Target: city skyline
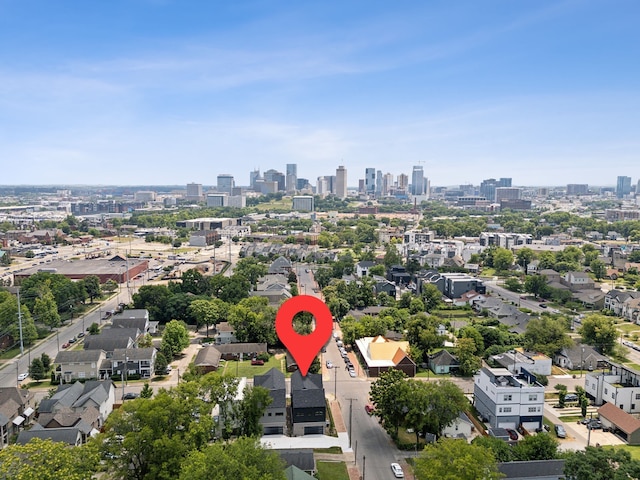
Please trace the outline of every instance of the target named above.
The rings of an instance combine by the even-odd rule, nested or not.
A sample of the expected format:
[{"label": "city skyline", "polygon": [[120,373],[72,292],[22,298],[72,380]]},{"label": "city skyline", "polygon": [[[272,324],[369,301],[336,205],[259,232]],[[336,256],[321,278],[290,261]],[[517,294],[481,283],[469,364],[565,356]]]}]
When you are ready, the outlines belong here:
[{"label": "city skyline", "polygon": [[300,5],[294,2],[251,2],[240,5],[197,2],[142,1],[79,5],[38,2],[4,5],[0,23],[0,37],[5,47],[0,54],[0,155],[4,166],[1,185],[163,185],[197,183],[215,186],[217,174],[233,174],[237,185],[248,185],[251,169],[286,171],[286,164],[297,164],[297,176],[315,184],[319,176],[333,175],[340,164],[348,169],[348,187],[356,187],[368,167],[386,173],[411,175],[413,167],[420,164],[432,185],[478,184],[486,178],[512,177],[514,185],[558,186],[573,183],[616,187],[617,177],[638,179],[639,71],[633,48],[640,39],[636,28],[640,6],[630,1],[540,2],[533,5],[508,2],[411,2],[399,8],[382,2]]}]

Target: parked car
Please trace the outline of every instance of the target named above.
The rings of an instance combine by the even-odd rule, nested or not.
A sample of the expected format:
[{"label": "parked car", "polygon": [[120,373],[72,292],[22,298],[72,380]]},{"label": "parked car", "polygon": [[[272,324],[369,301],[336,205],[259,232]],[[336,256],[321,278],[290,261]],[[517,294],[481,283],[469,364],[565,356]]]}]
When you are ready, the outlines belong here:
[{"label": "parked car", "polygon": [[253,358],[251,361],[251,365],[257,365],[259,366],[264,365],[264,360],[256,358]]},{"label": "parked car", "polygon": [[562,425],[556,424],[554,427],[556,435],[558,438],[562,438],[562,439],[566,438],[566,431]]},{"label": "parked car", "polygon": [[85,333],[84,332],[80,332],[77,336],[79,338],[81,338],[85,336]]},{"label": "parked car", "polygon": [[517,441],[519,437],[518,438],[518,434],[515,430],[511,429],[506,429],[509,436],[512,441]]},{"label": "parked car", "polygon": [[565,397],[565,402],[577,402],[579,399],[578,395],[576,394],[566,394]]},{"label": "parked car", "polygon": [[70,339],[69,338],[68,343],[72,344],[76,342],[77,341],[76,337],[74,337]]},{"label": "parked car", "polygon": [[333,365],[331,361],[329,360],[327,360],[326,363],[326,368],[329,369],[333,368]]},{"label": "parked car", "polygon": [[374,410],[374,406],[370,404],[366,404],[368,405],[365,405],[365,410],[367,414],[372,415]]},{"label": "parked car", "polygon": [[63,344],[62,347],[64,349],[68,348],[70,347],[70,343],[67,342]]},{"label": "parked car", "polygon": [[404,474],[402,469],[400,465],[397,463],[391,463],[391,469],[393,473],[396,478],[404,478]]},{"label": "parked car", "polygon": [[24,380],[28,377],[28,373],[22,373],[18,375],[18,381],[22,381]]},{"label": "parked car", "polygon": [[546,309],[547,307],[547,305],[543,303],[541,303],[540,302],[539,307],[544,308]]},{"label": "parked car", "polygon": [[350,377],[355,378],[357,376],[355,370],[351,369],[350,368],[349,373]]},{"label": "parked car", "polygon": [[139,393],[129,392],[123,395],[123,397],[124,400],[130,400],[135,399],[139,397]]}]

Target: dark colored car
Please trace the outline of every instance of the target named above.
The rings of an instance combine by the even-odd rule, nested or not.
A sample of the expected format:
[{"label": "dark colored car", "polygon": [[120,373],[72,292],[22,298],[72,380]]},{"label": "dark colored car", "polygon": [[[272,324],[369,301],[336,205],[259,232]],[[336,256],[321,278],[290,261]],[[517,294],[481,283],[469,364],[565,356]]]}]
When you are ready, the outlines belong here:
[{"label": "dark colored car", "polygon": [[139,397],[139,395],[138,393],[130,392],[123,395],[123,397],[124,400],[130,400],[135,399]]},{"label": "dark colored car", "polygon": [[539,307],[544,308],[546,309],[547,307],[547,305],[542,303],[541,304],[540,302]]},{"label": "dark colored car", "polygon": [[259,359],[255,358],[251,360],[251,365],[257,365],[259,366],[264,365],[264,360]]},{"label": "dark colored car", "polygon": [[507,431],[511,440],[513,441],[517,441],[519,437],[516,431],[511,429],[507,429]]}]

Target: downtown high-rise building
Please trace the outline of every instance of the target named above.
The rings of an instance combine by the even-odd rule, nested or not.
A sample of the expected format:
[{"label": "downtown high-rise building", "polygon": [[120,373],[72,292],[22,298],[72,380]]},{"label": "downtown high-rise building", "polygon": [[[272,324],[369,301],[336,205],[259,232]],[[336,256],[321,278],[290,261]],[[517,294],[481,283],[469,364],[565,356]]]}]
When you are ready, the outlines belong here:
[{"label": "downtown high-rise building", "polygon": [[190,183],[186,185],[186,201],[201,201],[203,198],[203,185],[196,183]]},{"label": "downtown high-rise building", "polygon": [[383,193],[383,175],[381,170],[377,170],[376,175],[376,190],[375,188],[376,195],[382,195]]},{"label": "downtown high-rise building", "polygon": [[286,164],[286,169],[285,186],[288,193],[294,192],[297,188],[297,164]]},{"label": "downtown high-rise building", "polygon": [[274,169],[271,169],[264,172],[264,181],[268,183],[274,182],[277,184],[276,191],[285,191],[286,183],[286,178],[284,174]]},{"label": "downtown high-rise building", "polygon": [[625,176],[618,176],[617,179],[616,194],[617,198],[622,198],[631,193],[631,177]]},{"label": "downtown high-rise building", "polygon": [[414,166],[412,171],[411,192],[412,195],[424,195],[426,188],[426,180],[424,176],[423,166]]},{"label": "downtown high-rise building", "polygon": [[365,168],[365,193],[369,195],[374,195],[376,190],[376,172],[375,168]]},{"label": "downtown high-rise building", "polygon": [[227,174],[219,174],[217,177],[217,191],[222,192],[226,192],[230,194],[235,185],[235,183],[233,175]]},{"label": "downtown high-rise building", "polygon": [[347,198],[347,169],[343,166],[339,166],[336,171],[335,194],[338,198],[343,199]]},{"label": "downtown high-rise building", "polygon": [[249,184],[251,189],[255,190],[256,188],[256,183],[262,179],[259,168],[250,172],[250,180]]},{"label": "downtown high-rise building", "polygon": [[400,190],[406,191],[408,188],[408,184],[409,186],[408,179],[409,181],[408,175],[404,174],[400,174],[397,178],[397,188]]},{"label": "downtown high-rise building", "polygon": [[480,186],[480,194],[485,197],[488,201],[492,202],[496,202],[496,188],[507,188],[512,186],[512,179],[503,177],[498,180],[494,178],[487,179],[483,180]]},{"label": "downtown high-rise building", "polygon": [[567,184],[566,193],[571,196],[576,195],[584,195],[588,194],[588,184]]}]

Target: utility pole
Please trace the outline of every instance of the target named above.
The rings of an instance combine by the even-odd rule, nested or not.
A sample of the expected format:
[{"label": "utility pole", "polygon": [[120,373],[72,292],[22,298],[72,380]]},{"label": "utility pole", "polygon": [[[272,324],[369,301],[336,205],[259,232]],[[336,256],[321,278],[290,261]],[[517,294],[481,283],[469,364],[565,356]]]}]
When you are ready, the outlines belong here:
[{"label": "utility pole", "polygon": [[17,298],[18,314],[19,328],[20,344],[20,348],[21,356],[23,356],[24,352],[23,334],[22,323],[21,303],[20,298],[20,289],[18,286],[17,293]]},{"label": "utility pole", "polygon": [[366,457],[367,456],[363,455],[363,465],[362,480],[366,479],[365,478],[366,464]]},{"label": "utility pole", "polygon": [[334,374],[334,398],[337,402],[337,374],[338,370],[336,365],[333,366]]},{"label": "utility pole", "polygon": [[353,405],[353,401],[357,399],[353,398],[348,398],[346,399],[350,401],[349,420],[349,433],[348,431],[349,439],[349,448],[351,448],[352,442],[352,426],[353,422],[352,421]]}]

